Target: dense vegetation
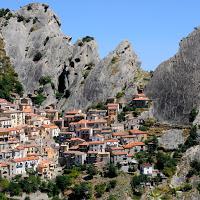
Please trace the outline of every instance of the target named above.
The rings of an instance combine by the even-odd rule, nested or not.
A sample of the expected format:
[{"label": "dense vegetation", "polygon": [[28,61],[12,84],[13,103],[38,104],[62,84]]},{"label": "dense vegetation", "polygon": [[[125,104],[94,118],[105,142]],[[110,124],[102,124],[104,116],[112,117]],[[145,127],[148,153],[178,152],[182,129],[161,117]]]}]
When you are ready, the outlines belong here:
[{"label": "dense vegetation", "polygon": [[11,96],[12,93],[16,93],[20,95],[24,94],[23,93],[23,88],[21,83],[19,82],[17,72],[16,74],[11,64],[9,59],[6,55],[6,53],[4,49],[4,44],[2,39],[0,39],[0,98],[4,98],[10,101],[12,101],[13,100]]}]

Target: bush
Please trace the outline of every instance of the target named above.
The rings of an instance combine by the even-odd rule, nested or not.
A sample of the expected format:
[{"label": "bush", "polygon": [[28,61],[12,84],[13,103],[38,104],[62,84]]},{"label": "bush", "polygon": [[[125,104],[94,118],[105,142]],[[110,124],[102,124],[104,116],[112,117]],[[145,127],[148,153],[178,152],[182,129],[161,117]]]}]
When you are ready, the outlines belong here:
[{"label": "bush", "polygon": [[117,117],[119,122],[121,122],[125,121],[125,112],[121,111],[123,112],[119,113]]},{"label": "bush", "polygon": [[111,61],[112,64],[115,64],[118,60],[118,58],[114,56],[113,57]]},{"label": "bush", "polygon": [[142,175],[137,175],[133,176],[132,180],[131,181],[131,185],[132,189],[134,192],[140,189],[141,185],[141,183],[145,183],[149,182],[149,178],[145,175],[141,174]]},{"label": "bush", "polygon": [[7,9],[2,8],[4,9],[0,9],[0,17],[3,17],[8,14],[6,13],[9,13],[10,11],[11,10]]},{"label": "bush", "polygon": [[95,186],[96,196],[97,197],[99,198],[100,197],[105,193],[106,189],[106,185],[104,182],[103,184],[99,184]]},{"label": "bush", "polygon": [[150,129],[146,126],[142,125],[139,127],[139,130],[144,131],[148,131]]},{"label": "bush", "polygon": [[124,96],[125,94],[125,92],[123,90],[122,92],[118,92],[116,95],[117,100],[118,99]]},{"label": "bush", "polygon": [[57,176],[56,179],[56,184],[61,191],[63,192],[66,188],[72,184],[72,178],[70,176],[64,175],[62,176]]},{"label": "bush", "polygon": [[115,188],[117,183],[117,180],[112,180],[108,183],[111,185],[111,188]]},{"label": "bush", "polygon": [[39,61],[42,57],[42,56],[41,52],[37,52],[34,57],[33,60],[35,62]]},{"label": "bush", "polygon": [[60,100],[64,94],[62,93],[56,92],[56,96],[55,94],[56,98],[56,99]]},{"label": "bush", "polygon": [[118,172],[117,167],[113,166],[115,165],[111,163],[107,166],[105,173],[105,177],[113,178],[118,176]]},{"label": "bush", "polygon": [[195,108],[194,107],[190,113],[189,118],[189,122],[193,122],[198,114],[198,110]]},{"label": "bush", "polygon": [[18,15],[17,18],[17,22],[21,22],[25,20],[25,19],[22,15]]},{"label": "bush", "polygon": [[79,185],[75,185],[75,187],[73,189],[73,195],[72,199],[82,200],[83,199],[91,199],[92,195],[92,188],[91,183],[85,182],[80,183]]},{"label": "bush", "polygon": [[96,168],[93,164],[89,164],[91,165],[88,165],[86,169],[87,173],[92,180],[93,176],[97,174],[98,172]]},{"label": "bush", "polygon": [[11,196],[19,196],[22,191],[19,184],[12,181],[11,180],[8,190]]},{"label": "bush", "polygon": [[39,105],[40,105],[45,101],[46,97],[42,94],[38,94],[37,96],[33,98],[33,100],[34,104]]},{"label": "bush", "polygon": [[51,83],[51,77],[47,75],[48,76],[42,76],[39,80],[40,85],[45,85],[49,83]]},{"label": "bush", "polygon": [[180,189],[180,191],[186,192],[191,190],[192,189],[192,185],[188,183],[185,183]]},{"label": "bush", "polygon": [[118,200],[118,198],[114,195],[110,195],[108,198],[108,200]]},{"label": "bush", "polygon": [[83,38],[82,39],[83,44],[85,42],[89,42],[95,39],[93,38],[95,37],[87,36]]},{"label": "bush", "polygon": [[11,97],[11,93],[17,93],[20,95],[24,94],[23,93],[23,89],[22,85],[19,81],[18,79],[18,75],[15,72],[11,64],[9,59],[6,55],[6,53],[4,49],[4,45],[3,40],[0,40],[0,48],[1,52],[0,65],[1,65],[0,70],[0,98],[3,98],[8,100],[9,101],[13,101],[13,99]]}]

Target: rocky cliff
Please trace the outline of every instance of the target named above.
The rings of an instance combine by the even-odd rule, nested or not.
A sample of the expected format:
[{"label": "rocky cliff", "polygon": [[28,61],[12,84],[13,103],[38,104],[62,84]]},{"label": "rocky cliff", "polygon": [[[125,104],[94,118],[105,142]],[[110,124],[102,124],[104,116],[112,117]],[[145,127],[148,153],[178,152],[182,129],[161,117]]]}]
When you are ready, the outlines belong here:
[{"label": "rocky cliff", "polygon": [[0,31],[5,44],[5,49],[24,87],[25,93],[34,96],[43,95],[45,100],[42,104],[45,105],[56,103],[59,108],[83,108],[90,105],[95,102],[104,101],[109,97],[113,97],[120,93],[129,99],[132,94],[136,93],[136,85],[134,81],[134,74],[139,68],[139,62],[137,56],[133,51],[131,45],[128,41],[121,42],[117,48],[101,61],[99,57],[97,45],[95,39],[88,36],[78,40],[75,44],[71,44],[71,37],[63,34],[60,28],[61,22],[54,12],[45,4],[38,4],[34,3],[23,7],[19,10],[15,12],[8,11],[1,13],[0,24]]},{"label": "rocky cliff", "polygon": [[146,93],[153,101],[154,110],[154,114],[160,121],[173,123],[177,123],[181,124],[188,123],[190,113],[192,109],[197,108],[200,104],[200,86],[199,82],[200,78],[200,58],[199,54],[200,50],[200,30],[196,28],[195,30],[180,42],[180,47],[178,52],[175,56],[164,62],[160,64],[153,74],[153,76],[146,88]]}]

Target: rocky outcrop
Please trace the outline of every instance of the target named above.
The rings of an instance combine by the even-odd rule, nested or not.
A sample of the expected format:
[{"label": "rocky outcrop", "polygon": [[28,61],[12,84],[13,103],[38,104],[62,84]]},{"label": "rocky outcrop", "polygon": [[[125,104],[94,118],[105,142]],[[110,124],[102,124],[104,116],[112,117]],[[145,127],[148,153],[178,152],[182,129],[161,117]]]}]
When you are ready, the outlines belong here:
[{"label": "rocky outcrop", "polygon": [[173,129],[165,131],[161,137],[159,138],[158,142],[160,147],[164,148],[166,150],[173,150],[178,149],[179,145],[184,143],[183,130],[176,129]]},{"label": "rocky outcrop", "polygon": [[171,182],[171,186],[173,187],[177,187],[183,184],[186,180],[186,176],[190,168],[190,163],[194,160],[199,160],[200,158],[200,145],[199,145],[189,148],[181,159],[180,163],[177,166],[176,174],[172,177]]},{"label": "rocky outcrop", "polygon": [[151,80],[147,86],[145,92],[153,101],[154,110],[154,114],[160,121],[165,122],[175,123],[182,124],[188,123],[189,119],[189,115],[192,110],[200,105],[200,89],[199,85],[200,75],[200,58],[199,54],[200,50],[200,30],[196,29],[187,37],[183,39],[180,43],[180,47],[178,53],[173,57],[159,65],[155,71]]},{"label": "rocky outcrop", "polygon": [[[136,92],[136,85],[134,81],[134,74],[139,68],[139,62],[137,56],[133,51],[131,45],[128,41],[121,42],[117,48],[101,61],[99,58],[97,45],[95,39],[88,36],[79,40],[74,44],[71,43],[71,37],[63,34],[60,28],[61,24],[59,19],[54,12],[50,9],[48,5],[44,4],[33,3],[23,7],[19,10],[8,14],[0,18],[0,31],[4,40],[6,52],[10,58],[16,72],[17,72],[27,94],[36,94],[41,93],[47,97],[43,105],[55,103],[62,109],[69,108],[83,108],[99,101],[104,101],[109,97],[114,97],[119,92],[123,93],[126,98],[130,98]],[[48,76],[52,80],[45,85],[41,85],[40,79]]]}]

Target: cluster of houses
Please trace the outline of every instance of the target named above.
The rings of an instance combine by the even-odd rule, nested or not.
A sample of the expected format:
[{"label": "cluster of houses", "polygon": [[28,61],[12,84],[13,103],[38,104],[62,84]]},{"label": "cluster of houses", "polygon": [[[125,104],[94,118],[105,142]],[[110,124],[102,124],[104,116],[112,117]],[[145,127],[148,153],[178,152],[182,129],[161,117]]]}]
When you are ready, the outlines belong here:
[{"label": "cluster of houses", "polygon": [[[44,178],[50,179],[55,177],[59,171],[59,166],[65,166],[70,167],[74,165],[93,164],[99,167],[103,166],[110,162],[123,165],[126,172],[129,166],[137,164],[137,162],[133,157],[135,153],[147,150],[144,142],[148,137],[147,132],[141,131],[137,128],[140,121],[136,121],[128,126],[123,123],[118,123],[118,116],[123,106],[118,103],[114,100],[107,104],[106,110],[89,109],[86,113],[81,110],[73,110],[67,111],[59,118],[59,113],[54,106],[49,106],[43,109],[33,106],[30,98],[17,98],[13,104],[4,99],[0,99],[0,177],[10,178],[18,174],[25,175],[32,170],[38,173],[38,175]],[[134,97],[132,103],[140,107],[147,106],[149,99],[142,94],[137,97]],[[141,170],[145,174],[154,174],[153,166],[147,163]]]}]

